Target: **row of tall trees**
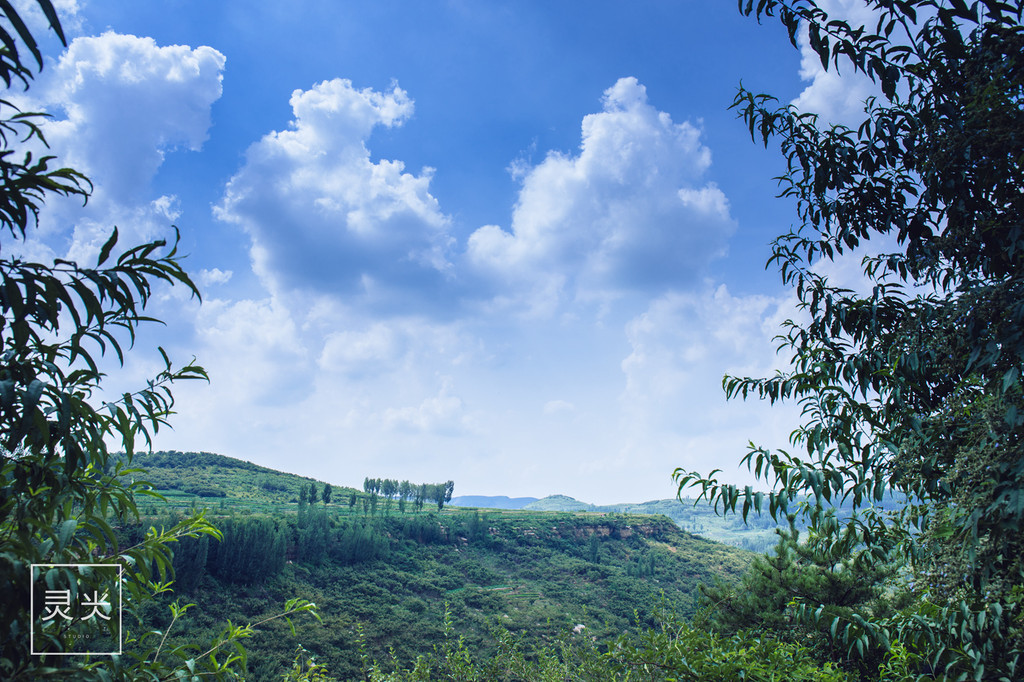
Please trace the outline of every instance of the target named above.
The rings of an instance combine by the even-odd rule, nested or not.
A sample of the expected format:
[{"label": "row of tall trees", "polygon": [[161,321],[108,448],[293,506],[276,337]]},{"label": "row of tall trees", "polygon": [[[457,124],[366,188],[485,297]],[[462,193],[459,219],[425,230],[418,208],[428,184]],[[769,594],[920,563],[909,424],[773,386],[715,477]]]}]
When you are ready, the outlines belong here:
[{"label": "row of tall trees", "polygon": [[421,510],[426,502],[431,502],[437,505],[438,511],[442,510],[444,505],[451,500],[454,488],[454,482],[450,480],[443,483],[429,484],[425,483],[417,485],[411,483],[407,480],[399,481],[392,479],[367,478],[364,481],[363,491],[370,496],[372,509],[376,511],[377,501],[380,496],[384,499],[385,510],[389,511],[394,499],[398,500],[399,510],[404,513],[408,503],[412,502],[416,510]]},{"label": "row of tall trees", "polygon": [[[382,500],[385,512],[389,512],[396,500],[400,511],[404,513],[410,504],[416,511],[421,511],[426,503],[436,504],[439,511],[451,500],[454,489],[454,482],[450,480],[443,483],[427,484],[413,484],[407,480],[372,478],[366,477],[362,488],[366,496],[361,498],[355,490],[348,495],[347,502],[350,509],[354,509],[359,501],[363,499],[364,513],[375,514]],[[300,514],[308,507],[322,501],[324,505],[330,504],[333,498],[333,487],[328,483],[324,483],[322,488],[318,487],[316,482],[300,483],[298,498]]]},{"label": "row of tall trees", "polygon": [[314,504],[321,500],[326,505],[330,504],[333,494],[333,487],[328,483],[324,483],[322,490],[318,491],[316,483],[311,481],[309,484],[300,484],[298,498],[299,505]]},{"label": "row of tall trees", "polygon": [[[249,584],[261,582],[281,572],[284,568],[289,537],[289,529],[282,521],[268,517],[242,517],[221,521],[218,525],[224,536],[220,542],[208,542],[209,546],[206,567],[213,575],[230,582]],[[179,552],[175,549],[176,558]]]}]

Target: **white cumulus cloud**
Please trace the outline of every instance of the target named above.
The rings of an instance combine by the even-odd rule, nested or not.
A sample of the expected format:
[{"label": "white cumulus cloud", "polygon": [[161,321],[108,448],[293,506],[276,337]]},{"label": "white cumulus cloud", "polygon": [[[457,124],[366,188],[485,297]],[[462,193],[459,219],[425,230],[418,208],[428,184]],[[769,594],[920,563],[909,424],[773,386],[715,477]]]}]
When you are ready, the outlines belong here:
[{"label": "white cumulus cloud", "polygon": [[53,116],[41,125],[53,155],[63,164],[86,174],[92,183],[92,193],[86,206],[77,198],[48,200],[32,243],[24,245],[28,252],[40,257],[57,256],[89,262],[118,225],[123,245],[168,236],[169,225],[181,214],[176,196],[154,196],[151,184],[167,153],[176,149],[198,150],[206,139],[211,123],[211,105],[222,95],[221,76],[226,57],[211,47],[159,46],[151,39],[108,32],[99,36],[75,38],[53,66],[47,68],[31,91],[14,99],[25,110],[46,110]]},{"label": "white cumulus cloud", "polygon": [[243,168],[231,179],[216,213],[220,219],[242,225],[252,240],[251,252],[256,272],[271,289],[305,289],[342,294],[361,293],[375,300],[386,299],[400,306],[411,292],[421,292],[446,280],[451,267],[447,256],[453,239],[448,235],[449,221],[429,191],[432,169],[423,169],[419,175],[407,173],[401,160],[372,161],[365,142],[376,126],[397,127],[413,113],[413,101],[395,84],[386,92],[355,88],[349,80],[337,79],[319,83],[308,91],[295,90],[290,101],[295,116],[287,129],[271,132],[249,148]]},{"label": "white cumulus cloud", "polygon": [[210,107],[222,94],[221,74],[226,57],[212,47],[158,46],[152,38],[106,32],[100,36],[76,38],[52,70],[45,71],[41,94],[47,108],[63,110],[65,116],[47,125],[47,136],[53,147],[63,151],[62,160],[83,171],[102,187],[107,198],[120,201],[133,200],[143,193],[163,161],[166,152],[176,148],[199,149],[207,137],[210,121]]},{"label": "white cumulus cloud", "polygon": [[[634,78],[622,78],[603,94],[603,111],[583,118],[579,154],[571,155],[553,152],[532,169],[519,169],[523,183],[508,232],[496,225],[483,226],[470,236],[467,253],[477,270],[506,285],[520,285],[520,301],[536,308],[549,309],[558,298],[600,298],[628,290],[659,290],[685,282],[690,284],[711,259],[722,255],[734,227],[724,193],[702,177],[712,161],[710,151],[700,141],[700,129],[686,122],[680,123],[648,103],[646,89]],[[516,294],[506,292],[500,295],[514,300]]]},{"label": "white cumulus cloud", "polygon": [[232,270],[224,271],[218,268],[204,269],[198,273],[196,280],[201,289],[205,289],[209,287],[226,283],[230,281],[233,275]]}]

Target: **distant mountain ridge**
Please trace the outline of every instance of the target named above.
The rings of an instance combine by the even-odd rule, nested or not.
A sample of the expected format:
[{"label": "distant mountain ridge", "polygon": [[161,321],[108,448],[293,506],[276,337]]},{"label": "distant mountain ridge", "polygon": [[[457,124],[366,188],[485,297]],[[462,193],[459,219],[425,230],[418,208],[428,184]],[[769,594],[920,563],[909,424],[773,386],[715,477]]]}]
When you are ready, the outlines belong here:
[{"label": "distant mountain ridge", "polygon": [[511,498],[507,496],[479,496],[471,495],[453,497],[449,504],[450,506],[483,508],[486,509],[521,509],[526,508],[531,504],[537,502],[539,498],[531,497],[521,497]]},{"label": "distant mountain ridge", "polygon": [[[469,507],[475,507],[483,509],[525,509],[533,511],[615,511],[610,508],[598,507],[592,504],[583,502],[566,495],[555,494],[543,498],[529,497],[488,496],[472,495],[452,497],[450,506]],[[613,505],[617,507],[624,505]]]},{"label": "distant mountain ridge", "polygon": [[530,497],[487,496],[471,495],[453,497],[449,504],[453,506],[466,507],[474,507],[484,509],[524,509],[532,511],[590,511],[596,509],[594,505],[580,501],[568,496],[556,494],[542,498]]}]

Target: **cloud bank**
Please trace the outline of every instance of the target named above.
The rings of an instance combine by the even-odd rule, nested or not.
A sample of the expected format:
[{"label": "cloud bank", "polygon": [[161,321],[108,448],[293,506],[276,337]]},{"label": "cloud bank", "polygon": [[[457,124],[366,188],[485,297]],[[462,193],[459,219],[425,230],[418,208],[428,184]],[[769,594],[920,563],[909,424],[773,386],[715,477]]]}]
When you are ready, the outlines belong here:
[{"label": "cloud bank", "polygon": [[[162,435],[160,447],[210,449],[271,463],[288,451],[288,469],[323,472],[339,482],[374,475],[430,478],[442,462],[477,472],[480,481],[500,470],[503,483],[528,492],[538,471],[589,485],[629,477],[633,491],[660,489],[674,465],[687,463],[688,452],[725,452],[737,423],[705,398],[717,389],[723,365],[733,366],[751,345],[764,343],[775,302],[708,288],[703,279],[709,263],[724,255],[735,226],[725,194],[707,178],[712,156],[695,124],[677,122],[649,102],[646,90],[635,78],[622,78],[605,91],[600,110],[582,118],[578,151],[550,153],[536,166],[523,168],[509,229],[485,225],[459,242],[453,222],[431,193],[432,169],[409,173],[401,160],[374,159],[371,150],[374,132],[401,127],[414,113],[413,99],[395,84],[379,92],[339,78],[292,92],[292,119],[251,144],[214,210],[221,226],[238,226],[248,238],[253,271],[261,286],[233,298],[207,297],[202,308],[184,307],[172,316],[190,327],[176,339],[178,355],[194,353],[212,374],[213,384],[182,387],[177,431]],[[152,40],[110,33],[76,41],[47,77],[46,105],[62,113],[48,131],[56,149],[97,181],[96,199],[72,220],[72,251],[84,257],[97,249],[116,221],[129,240],[163,234],[182,209],[174,196],[154,196],[151,186],[168,152],[200,149],[210,131],[211,106],[221,95],[225,57],[213,48],[159,47]],[[610,316],[564,323],[555,313],[622,302]],[[236,283],[247,274],[211,268],[196,275],[208,288]],[[509,311],[544,316],[537,325],[521,326]],[[138,376],[152,368],[140,358]]]}]

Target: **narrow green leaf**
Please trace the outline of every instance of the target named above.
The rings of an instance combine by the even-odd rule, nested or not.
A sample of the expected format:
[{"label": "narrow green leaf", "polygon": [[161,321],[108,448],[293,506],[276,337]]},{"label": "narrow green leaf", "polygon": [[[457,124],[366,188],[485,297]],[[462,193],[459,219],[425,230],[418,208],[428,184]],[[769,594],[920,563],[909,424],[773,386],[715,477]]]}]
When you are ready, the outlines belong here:
[{"label": "narrow green leaf", "polygon": [[113,248],[116,244],[118,239],[118,231],[116,225],[110,237],[102,247],[97,262],[97,267],[102,266],[108,259]]}]

